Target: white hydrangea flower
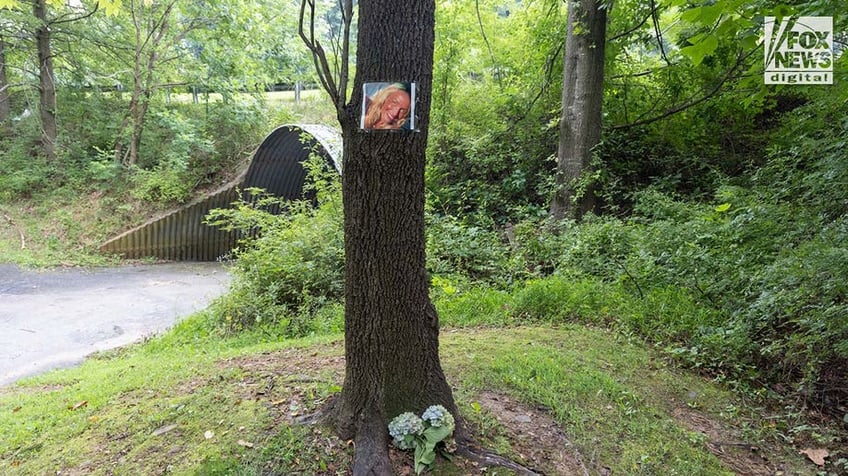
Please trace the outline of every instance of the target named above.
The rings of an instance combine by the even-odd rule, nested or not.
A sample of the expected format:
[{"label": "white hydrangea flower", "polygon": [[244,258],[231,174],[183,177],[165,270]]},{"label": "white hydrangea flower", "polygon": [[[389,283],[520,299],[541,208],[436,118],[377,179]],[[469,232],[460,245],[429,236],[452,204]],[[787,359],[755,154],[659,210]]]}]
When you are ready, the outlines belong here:
[{"label": "white hydrangea flower", "polygon": [[442,405],[433,405],[426,409],[422,415],[422,419],[434,427],[439,427],[446,425],[452,428],[455,423],[454,418]]},{"label": "white hydrangea flower", "polygon": [[390,435],[393,437],[393,442],[395,446],[401,449],[412,449],[414,446],[411,438],[405,438],[409,435],[420,435],[424,430],[424,421],[412,412],[405,412],[394,418],[388,425]]}]

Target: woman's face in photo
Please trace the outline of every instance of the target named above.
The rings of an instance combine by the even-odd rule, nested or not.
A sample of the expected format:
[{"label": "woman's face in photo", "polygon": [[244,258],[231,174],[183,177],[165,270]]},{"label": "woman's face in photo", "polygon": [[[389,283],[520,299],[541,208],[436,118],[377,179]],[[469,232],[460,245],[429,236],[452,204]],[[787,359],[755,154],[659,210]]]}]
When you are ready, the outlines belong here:
[{"label": "woman's face in photo", "polygon": [[381,110],[379,125],[383,128],[398,128],[402,125],[409,114],[410,104],[410,98],[408,93],[399,90],[391,93],[383,104]]}]

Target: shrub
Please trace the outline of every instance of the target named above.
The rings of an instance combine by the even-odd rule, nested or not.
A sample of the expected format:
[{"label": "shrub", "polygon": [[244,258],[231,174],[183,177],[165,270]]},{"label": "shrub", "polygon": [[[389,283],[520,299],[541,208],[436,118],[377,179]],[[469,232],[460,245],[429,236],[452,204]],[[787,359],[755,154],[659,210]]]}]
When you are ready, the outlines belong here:
[{"label": "shrub", "polygon": [[[261,99],[250,96],[240,96],[238,100],[225,103],[216,103],[215,107],[210,109],[203,125],[203,135],[212,139],[215,147],[213,152],[209,154],[200,154],[192,157],[191,167],[204,172],[208,176],[239,162],[254,151],[267,132],[269,122],[267,108]],[[279,125],[271,123],[272,127]]]},{"label": "shrub", "polygon": [[427,265],[428,271],[435,275],[447,275],[454,274],[464,276],[473,281],[483,281],[506,285],[515,279],[515,263],[511,262],[510,248],[497,232],[478,226],[466,223],[453,216],[428,214],[426,234]]},{"label": "shrub", "polygon": [[[213,211],[206,220],[212,225],[241,231],[245,237],[235,254],[236,262],[233,272],[232,295],[222,304],[218,315],[227,329],[236,331],[264,323],[283,328],[284,335],[297,336],[336,326],[334,314],[327,314],[326,306],[340,301],[343,295],[344,244],[341,196],[336,172],[327,172],[322,165],[309,167],[309,181],[317,188],[318,204],[314,206],[308,201],[286,203],[281,199],[261,194],[258,190],[248,191],[253,196],[236,204],[235,208]],[[283,210],[280,214],[272,214],[269,210]],[[316,157],[311,162],[323,161]]]}]

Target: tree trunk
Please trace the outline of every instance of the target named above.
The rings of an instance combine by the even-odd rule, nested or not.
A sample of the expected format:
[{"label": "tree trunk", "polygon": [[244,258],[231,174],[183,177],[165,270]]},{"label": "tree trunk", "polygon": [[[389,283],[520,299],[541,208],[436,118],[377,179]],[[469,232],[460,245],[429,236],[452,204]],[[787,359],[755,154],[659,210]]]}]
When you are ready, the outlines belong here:
[{"label": "tree trunk", "polygon": [[[357,69],[351,102],[339,114],[344,138],[343,191],[346,265],[345,270],[345,343],[346,369],[343,389],[330,415],[343,438],[354,438],[356,447],[353,475],[391,474],[387,450],[388,438],[387,421],[407,410],[420,414],[429,405],[440,404],[457,416],[452,393],[443,374],[438,355],[438,316],[429,298],[429,280],[425,269],[424,230],[424,171],[431,95],[435,5],[433,0],[410,2],[395,0],[360,0]],[[413,81],[417,83],[417,131],[363,131],[358,129],[363,83],[373,81]]]},{"label": "tree trunk", "polygon": [[558,148],[557,192],[551,204],[551,213],[555,218],[573,217],[578,218],[594,207],[594,194],[591,186],[580,195],[576,196],[575,181],[583,174],[589,171],[593,149],[600,141],[601,135],[604,74],[604,58],[607,12],[608,6],[598,0],[571,0],[568,4],[568,22],[565,48],[560,136]]},{"label": "tree trunk", "polygon": [[[128,113],[120,127],[115,147],[115,160],[122,160],[128,167],[138,162],[142,137],[146,122],[146,116],[149,110],[149,104],[155,89],[155,74],[161,52],[162,43],[170,29],[170,19],[176,0],[165,4],[158,18],[151,7],[145,6],[145,2],[132,1],[130,5],[131,9],[135,36],[133,74],[133,86]],[[127,127],[131,127],[126,152],[127,158],[123,157],[125,144],[122,136]],[[175,40],[177,44],[185,31]]]},{"label": "tree trunk", "polygon": [[6,70],[5,38],[0,34],[0,125],[8,123],[11,117],[11,111],[9,93],[9,87]]},{"label": "tree trunk", "polygon": [[42,149],[46,157],[50,160],[55,159],[55,150],[57,137],[56,108],[56,95],[50,42],[51,38],[49,27],[46,16],[46,7],[45,0],[34,0],[34,15],[39,23],[36,33],[36,37],[39,72],[40,112],[42,132],[41,137]]}]

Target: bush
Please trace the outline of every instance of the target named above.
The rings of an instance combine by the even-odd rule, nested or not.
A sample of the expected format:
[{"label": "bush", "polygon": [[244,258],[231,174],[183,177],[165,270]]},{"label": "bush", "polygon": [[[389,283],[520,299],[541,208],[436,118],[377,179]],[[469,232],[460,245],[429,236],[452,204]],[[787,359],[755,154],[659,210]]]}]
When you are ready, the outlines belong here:
[{"label": "bush", "polygon": [[472,281],[483,281],[504,286],[514,282],[518,271],[511,257],[511,250],[498,233],[492,230],[464,222],[453,216],[428,214],[426,233],[427,268],[429,272],[435,275],[460,275]]},{"label": "bush", "polygon": [[[255,150],[268,130],[269,122],[267,108],[261,99],[250,96],[240,96],[239,100],[226,103],[218,103],[215,107],[210,109],[203,127],[203,136],[212,138],[214,145],[213,153],[193,156],[190,164],[192,169],[202,171],[209,176],[238,163]],[[271,123],[272,128],[279,124]]]},{"label": "bush", "polygon": [[[579,316],[603,317],[597,306],[621,301],[618,294],[624,289],[636,298],[627,308],[609,311],[625,328],[659,344],[687,363],[718,375],[752,384],[757,377],[761,382],[776,383],[823,404],[846,398],[837,381],[846,378],[848,341],[848,310],[844,277],[848,275],[848,227],[845,214],[830,221],[829,212],[817,213],[818,208],[789,202],[764,203],[760,201],[763,191],[727,186],[718,191],[716,205],[688,204],[651,190],[638,194],[632,219],[591,218],[578,226],[564,227],[525,255],[545,256],[549,249],[559,250],[558,273],[579,278],[570,285],[549,279],[529,283],[516,297],[516,313],[536,319],[567,319]],[[601,297],[580,290],[579,279],[600,279]]]},{"label": "bush", "polygon": [[[237,203],[235,208],[213,211],[207,219],[210,224],[228,229],[240,230],[245,237],[235,255],[236,260],[231,296],[220,305],[218,315],[227,330],[236,331],[264,323],[281,328],[286,336],[298,336],[336,326],[332,318],[327,317],[325,306],[339,302],[343,295],[344,244],[342,206],[337,173],[326,171],[320,158],[316,157],[311,162],[320,162],[321,166],[309,165],[309,180],[317,190],[318,204],[316,208],[308,201],[286,203],[281,199],[264,195],[258,190],[248,191],[253,197]],[[269,210],[282,210],[282,214],[272,214]]]}]

